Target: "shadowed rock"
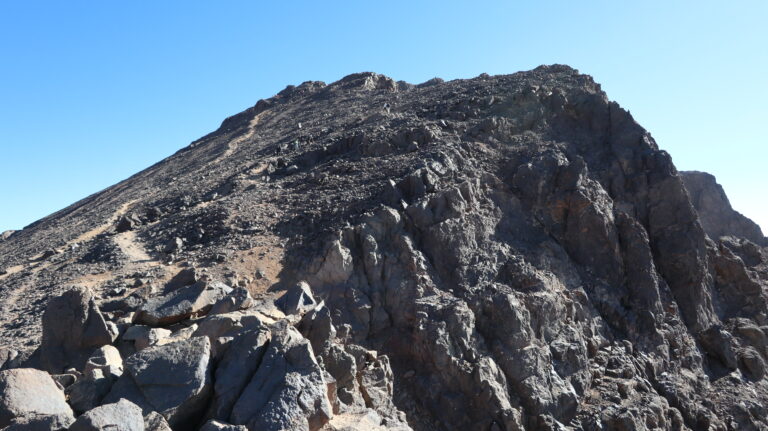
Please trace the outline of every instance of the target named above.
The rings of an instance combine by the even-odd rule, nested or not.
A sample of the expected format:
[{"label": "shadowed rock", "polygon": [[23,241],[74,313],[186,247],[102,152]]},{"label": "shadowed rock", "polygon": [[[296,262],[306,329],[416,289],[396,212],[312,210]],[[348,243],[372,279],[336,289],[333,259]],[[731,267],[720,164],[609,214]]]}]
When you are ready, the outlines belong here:
[{"label": "shadowed rock", "polygon": [[43,314],[43,333],[40,348],[40,361],[43,368],[52,373],[60,373],[68,368],[83,369],[86,361],[95,349],[112,342],[112,335],[89,290],[82,288],[75,288],[49,301]]}]

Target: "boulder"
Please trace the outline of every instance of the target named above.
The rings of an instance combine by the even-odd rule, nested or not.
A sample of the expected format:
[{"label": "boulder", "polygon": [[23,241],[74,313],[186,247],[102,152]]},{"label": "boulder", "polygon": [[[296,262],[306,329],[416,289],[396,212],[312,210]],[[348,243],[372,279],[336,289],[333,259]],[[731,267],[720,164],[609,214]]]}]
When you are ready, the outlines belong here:
[{"label": "boulder", "polygon": [[285,321],[280,321],[271,327],[272,339],[256,372],[233,407],[230,422],[239,425],[245,425],[252,430],[268,431],[319,430],[332,416],[331,406],[327,396],[327,387],[322,370],[316,361],[309,341],[303,338],[299,332]]},{"label": "boulder", "polygon": [[115,402],[122,398],[128,399],[141,407],[145,412],[156,411],[164,416],[172,428],[183,427],[199,419],[212,390],[211,369],[211,344],[207,337],[197,337],[165,345],[150,347],[125,359],[123,374],[103,402]]},{"label": "boulder", "polygon": [[58,374],[71,367],[82,371],[86,361],[95,349],[112,342],[112,335],[89,290],[82,288],[74,288],[48,302],[42,318],[42,339],[40,347],[40,363],[43,369],[53,374]]},{"label": "boulder", "polygon": [[133,341],[137,352],[155,344],[164,344],[163,341],[170,337],[172,333],[170,330],[162,328],[154,328],[144,325],[136,325],[127,329],[122,339],[126,341]]},{"label": "boulder", "polygon": [[91,410],[78,417],[76,421],[70,426],[69,431],[101,431],[105,430],[124,431],[145,431],[144,420],[141,409],[133,403],[124,399],[122,399],[115,403],[102,405]]},{"label": "boulder", "polygon": [[83,373],[86,375],[90,375],[93,370],[101,370],[103,375],[118,378],[123,373],[123,364],[121,356],[117,348],[111,345],[105,345],[96,350],[87,361]]},{"label": "boulder", "polygon": [[210,310],[209,314],[221,314],[228,313],[249,308],[253,303],[253,299],[247,289],[241,287],[237,287],[231,292],[215,304]]},{"label": "boulder", "polygon": [[75,412],[82,413],[97,407],[112,388],[115,381],[116,377],[112,375],[104,376],[102,369],[94,369],[85,377],[78,380],[66,388],[66,394],[70,405]]},{"label": "boulder", "polygon": [[227,420],[236,401],[257,370],[267,349],[270,338],[270,332],[268,328],[261,326],[246,331],[235,338],[228,348],[217,366],[215,374],[214,396],[211,408],[211,418],[222,420]]},{"label": "boulder", "polygon": [[287,290],[284,295],[277,300],[277,304],[287,315],[296,314],[303,314],[316,306],[317,304],[314,298],[311,288],[307,282],[302,281]]},{"label": "boulder", "polygon": [[33,420],[43,420],[66,427],[74,421],[72,409],[67,404],[63,392],[46,372],[38,370],[25,368],[8,370],[0,372],[0,428],[16,423]]},{"label": "boulder", "polygon": [[2,431],[63,431],[68,429],[68,424],[72,423],[70,419],[59,416],[41,415],[43,416],[26,416],[15,419],[8,427],[2,428]]},{"label": "boulder", "polygon": [[194,316],[198,316],[206,314],[216,302],[223,298],[232,291],[231,287],[219,282],[199,282],[192,285],[180,288],[169,293],[149,300],[137,311],[136,322],[152,326],[161,326],[173,324]]}]

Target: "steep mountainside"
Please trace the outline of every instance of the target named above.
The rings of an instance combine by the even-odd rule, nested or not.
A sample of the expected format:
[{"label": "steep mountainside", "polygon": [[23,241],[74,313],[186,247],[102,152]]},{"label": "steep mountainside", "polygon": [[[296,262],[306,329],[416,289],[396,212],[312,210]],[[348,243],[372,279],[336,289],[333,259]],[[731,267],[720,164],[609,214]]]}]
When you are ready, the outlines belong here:
[{"label": "steep mountainside", "polygon": [[[69,388],[66,397],[76,414],[125,397],[141,408],[147,425],[157,412],[175,429],[192,429],[211,418],[256,429],[560,430],[709,429],[768,429],[768,251],[768,241],[754,223],[732,210],[721,188],[705,173],[678,173],[668,153],[588,76],[557,64],[509,75],[411,85],[372,73],[353,74],[333,84],[306,81],[225,120],[219,129],[133,177],[0,239],[0,366],[41,368],[57,376],[73,366],[80,373],[96,346],[115,344],[127,370],[92,403],[81,404]],[[208,369],[184,382],[204,382],[192,398],[163,408],[148,389],[132,399],[125,385],[151,385],[157,357],[191,361],[184,369]],[[241,318],[220,330],[219,303],[236,286],[247,289],[258,332]],[[258,354],[246,382],[223,389],[232,362]],[[114,333],[95,337],[92,322],[101,318]],[[191,295],[189,312],[174,314],[183,295]],[[268,376],[287,369],[282,383]],[[68,332],[56,328],[60,312]]]}]

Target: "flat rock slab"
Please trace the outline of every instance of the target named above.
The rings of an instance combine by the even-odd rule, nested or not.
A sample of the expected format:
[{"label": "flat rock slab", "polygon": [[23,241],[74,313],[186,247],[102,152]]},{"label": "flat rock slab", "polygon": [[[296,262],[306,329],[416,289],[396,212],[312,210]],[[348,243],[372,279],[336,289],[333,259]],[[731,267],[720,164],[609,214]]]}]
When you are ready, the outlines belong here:
[{"label": "flat rock slab", "polygon": [[64,393],[56,384],[49,374],[43,371],[32,369],[13,369],[0,372],[0,428],[24,421],[50,416],[53,421],[67,426],[74,421],[73,412],[66,402]]},{"label": "flat rock slab", "polygon": [[233,290],[223,283],[215,282],[210,283],[204,282],[199,282],[192,285],[180,288],[165,295],[149,299],[137,312],[137,323],[153,326],[163,326],[179,322],[190,317],[206,314],[216,302],[223,298]]}]

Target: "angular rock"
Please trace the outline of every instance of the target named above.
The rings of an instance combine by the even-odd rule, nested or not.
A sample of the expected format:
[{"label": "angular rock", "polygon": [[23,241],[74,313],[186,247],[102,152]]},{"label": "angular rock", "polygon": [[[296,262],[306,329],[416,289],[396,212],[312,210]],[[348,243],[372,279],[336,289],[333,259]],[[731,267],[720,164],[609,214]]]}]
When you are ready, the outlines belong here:
[{"label": "angular rock", "polygon": [[200,419],[212,389],[211,368],[211,343],[206,337],[197,337],[161,346],[150,347],[134,354],[124,360],[124,372],[105,399],[104,403],[117,402],[121,397],[133,402],[142,408],[145,412],[156,411],[164,416],[172,428],[185,427]]},{"label": "angular rock", "polygon": [[247,289],[241,287],[237,287],[214,305],[209,312],[209,314],[224,314],[249,308],[253,303],[253,299]]},{"label": "angular rock", "polygon": [[232,409],[243,390],[250,381],[258,368],[267,349],[271,335],[269,329],[265,327],[257,327],[243,332],[234,339],[219,362],[215,372],[214,396],[211,405],[211,415],[214,419],[223,420],[229,419]]},{"label": "angular rock", "polygon": [[13,369],[0,372],[0,428],[19,422],[41,419],[53,423],[67,426],[74,421],[72,409],[66,403],[64,394],[49,375],[43,371],[32,369]]},{"label": "angular rock", "polygon": [[199,282],[189,286],[183,287],[161,296],[150,299],[137,311],[136,322],[152,326],[164,326],[179,322],[190,317],[203,315],[207,313],[215,303],[232,291],[230,287],[218,282]]},{"label": "angular rock", "polygon": [[143,325],[136,325],[128,328],[122,338],[124,341],[133,341],[135,348],[139,351],[156,344],[161,344],[170,337],[172,333],[170,330],[162,328],[153,328]]},{"label": "angular rock", "polygon": [[105,345],[96,350],[86,362],[83,374],[90,375],[93,370],[101,370],[104,376],[110,376],[116,379],[123,373],[123,367],[122,358],[117,348],[111,345]]},{"label": "angular rock", "polygon": [[166,420],[163,416],[156,412],[153,411],[145,415],[144,420],[144,425],[145,431],[172,431],[170,426]]},{"label": "angular rock", "polygon": [[115,382],[116,377],[112,375],[104,376],[102,369],[94,369],[88,375],[83,378],[79,379],[65,390],[70,405],[76,413],[82,413],[92,409],[100,405],[105,396],[110,392]]},{"label": "angular rock", "polygon": [[105,430],[126,431],[145,431],[144,418],[142,414],[142,409],[124,398],[115,403],[102,405],[91,410],[78,417],[76,421],[70,426],[69,431],[101,431]]},{"label": "angular rock", "polygon": [[717,183],[715,177],[705,172],[691,171],[684,171],[680,173],[693,204],[699,214],[702,226],[708,235],[715,241],[724,236],[734,236],[747,239],[764,247],[768,245],[768,239],[763,234],[759,226],[754,222],[733,209],[721,185]]},{"label": "angular rock", "polygon": [[307,282],[302,281],[287,290],[283,296],[277,300],[277,304],[287,315],[296,314],[302,314],[310,310],[315,307],[317,303],[314,298],[311,288]]},{"label": "angular rock", "polygon": [[83,288],[75,288],[49,301],[43,314],[42,322],[43,328],[42,341],[40,347],[40,363],[45,370],[55,374],[60,373],[68,368],[82,370],[87,359],[95,349],[112,342],[112,336],[90,292]]},{"label": "angular rock", "polygon": [[332,417],[331,405],[327,397],[327,387],[323,377],[323,372],[315,360],[310,343],[285,321],[281,321],[271,327],[272,339],[256,372],[233,407],[230,422],[239,425],[245,425],[251,430],[269,431],[318,430]]}]

